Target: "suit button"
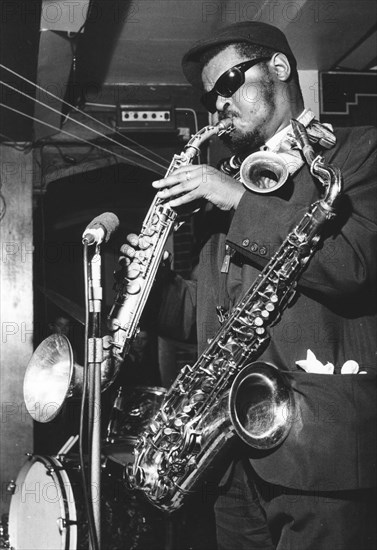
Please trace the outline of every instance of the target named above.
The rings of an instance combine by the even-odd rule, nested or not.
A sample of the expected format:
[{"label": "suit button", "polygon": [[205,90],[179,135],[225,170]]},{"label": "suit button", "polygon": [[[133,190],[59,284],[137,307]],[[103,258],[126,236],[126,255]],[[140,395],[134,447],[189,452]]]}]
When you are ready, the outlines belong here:
[{"label": "suit button", "polygon": [[256,243],[252,243],[250,247],[250,250],[253,252],[257,252],[258,250],[258,245]]},{"label": "suit button", "polygon": [[250,241],[248,240],[250,239],[244,239],[242,242],[242,244],[244,247],[248,246]]},{"label": "suit button", "polygon": [[264,246],[262,246],[259,251],[260,255],[266,255],[267,253],[267,248]]}]

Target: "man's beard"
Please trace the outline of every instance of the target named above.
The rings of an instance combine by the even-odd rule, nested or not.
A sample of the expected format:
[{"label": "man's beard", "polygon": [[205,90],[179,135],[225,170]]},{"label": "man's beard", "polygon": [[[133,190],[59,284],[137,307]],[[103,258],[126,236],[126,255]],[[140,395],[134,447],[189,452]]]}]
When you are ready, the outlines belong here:
[{"label": "man's beard", "polygon": [[259,149],[264,144],[265,140],[261,133],[259,129],[254,130],[243,134],[240,134],[235,130],[229,134],[223,134],[220,138],[223,143],[236,155],[240,158],[244,158],[245,157],[254,151]]}]

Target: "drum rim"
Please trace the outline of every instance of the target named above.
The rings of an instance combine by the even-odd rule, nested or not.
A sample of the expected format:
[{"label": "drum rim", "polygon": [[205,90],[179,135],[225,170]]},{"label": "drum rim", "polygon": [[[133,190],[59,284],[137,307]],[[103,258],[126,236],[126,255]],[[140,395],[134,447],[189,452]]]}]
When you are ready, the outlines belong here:
[{"label": "drum rim", "polygon": [[[61,530],[62,542],[61,550],[76,550],[77,546],[77,511],[71,483],[63,462],[54,456],[36,454],[29,457],[20,470],[16,479],[16,487],[25,481],[28,473],[31,469],[33,465],[39,462],[46,468],[51,466],[56,468],[49,474],[54,481],[59,492],[59,505],[62,518],[68,522],[67,527]],[[10,547],[17,548],[17,511],[16,506],[21,504],[18,499],[13,498],[17,495],[12,495],[9,510],[9,520],[8,527]],[[67,495],[69,489],[71,494]]]}]

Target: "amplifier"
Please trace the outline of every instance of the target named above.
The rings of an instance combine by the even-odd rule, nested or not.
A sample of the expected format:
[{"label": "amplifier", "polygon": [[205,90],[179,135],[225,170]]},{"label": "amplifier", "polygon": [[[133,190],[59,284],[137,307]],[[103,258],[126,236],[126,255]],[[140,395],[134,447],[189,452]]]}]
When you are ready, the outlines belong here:
[{"label": "amplifier", "polygon": [[119,104],[117,107],[117,129],[120,131],[133,131],[140,132],[144,130],[149,132],[154,131],[176,131],[175,110],[171,104]]}]

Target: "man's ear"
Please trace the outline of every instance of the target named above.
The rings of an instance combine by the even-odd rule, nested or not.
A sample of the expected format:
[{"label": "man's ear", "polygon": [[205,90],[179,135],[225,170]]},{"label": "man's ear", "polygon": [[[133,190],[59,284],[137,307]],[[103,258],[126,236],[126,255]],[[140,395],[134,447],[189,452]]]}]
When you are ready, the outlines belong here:
[{"label": "man's ear", "polygon": [[280,81],[287,81],[290,76],[292,71],[290,63],[286,55],[281,52],[274,54],[270,61],[272,69]]}]

